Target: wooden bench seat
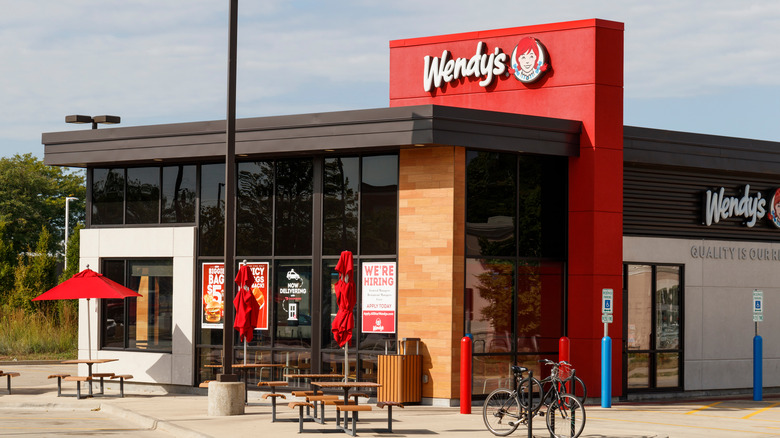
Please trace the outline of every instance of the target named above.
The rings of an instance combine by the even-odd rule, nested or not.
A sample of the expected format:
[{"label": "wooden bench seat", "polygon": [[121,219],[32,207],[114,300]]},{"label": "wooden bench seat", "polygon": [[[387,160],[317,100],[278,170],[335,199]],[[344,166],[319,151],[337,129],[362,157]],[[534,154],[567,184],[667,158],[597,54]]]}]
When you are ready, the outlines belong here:
[{"label": "wooden bench seat", "polygon": [[11,392],[11,378],[14,377],[19,377],[21,373],[17,372],[4,372],[0,370],[0,377],[1,377],[5,376],[7,380],[7,387],[8,393],[10,396]]},{"label": "wooden bench seat", "polygon": [[[92,378],[88,376],[71,376],[73,375],[62,378],[65,381],[72,381],[76,382],[77,395],[77,399],[86,398],[87,396],[81,397],[81,382],[86,382],[91,383]],[[91,385],[88,385],[89,389],[89,396],[92,396],[92,390]]]},{"label": "wooden bench seat", "polygon": [[388,432],[392,432],[392,408],[397,407],[404,408],[404,404],[400,402],[390,401],[385,401],[381,402],[378,402],[377,405],[380,409],[387,407],[388,417]]},{"label": "wooden bench seat", "polygon": [[303,411],[304,407],[308,409],[315,408],[313,404],[309,402],[302,402],[296,401],[298,402],[289,402],[288,407],[292,409],[299,408],[299,416],[298,420],[299,424],[299,433],[303,433],[303,426],[304,416]]},{"label": "wooden bench seat", "polygon": [[[324,410],[325,402],[339,400],[339,396],[335,395],[306,395],[306,401],[312,403],[314,412],[312,417],[315,421],[319,423],[324,424],[325,418],[325,412]],[[318,418],[317,411],[317,403],[320,407],[320,414]]]},{"label": "wooden bench seat", "polygon": [[110,378],[115,375],[113,374],[115,373],[93,373],[92,376],[93,380],[98,379],[99,379],[100,385],[99,394],[104,394],[104,379],[106,378]]},{"label": "wooden bench seat", "polygon": [[120,385],[120,397],[123,398],[124,396],[124,388],[123,390],[125,380],[129,380],[133,378],[133,376],[129,374],[124,374],[120,375],[114,375],[109,378],[113,380],[119,379]]},{"label": "wooden bench seat", "polygon": [[[352,436],[356,436],[356,428],[358,419],[357,417],[357,413],[363,411],[372,411],[372,407],[368,405],[348,404],[346,405],[336,405],[337,415],[338,417],[342,411],[344,414],[344,424],[343,428],[338,425],[336,426]],[[351,429],[349,426],[349,413],[352,412]]]},{"label": "wooden bench seat", "polygon": [[286,396],[283,394],[271,393],[267,393],[262,396],[262,398],[266,400],[271,397],[272,413],[272,422],[276,422],[276,400],[277,398],[286,399]]},{"label": "wooden bench seat", "polygon": [[53,374],[48,376],[47,378],[50,379],[55,378],[57,379],[58,391],[58,397],[62,397],[61,388],[62,378],[71,376],[70,375],[70,374],[61,373],[59,374]]}]

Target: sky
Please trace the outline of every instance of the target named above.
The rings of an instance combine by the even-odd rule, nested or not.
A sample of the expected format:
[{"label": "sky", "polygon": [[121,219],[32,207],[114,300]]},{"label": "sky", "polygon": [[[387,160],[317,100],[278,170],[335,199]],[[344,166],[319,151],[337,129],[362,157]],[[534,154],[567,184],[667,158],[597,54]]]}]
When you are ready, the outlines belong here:
[{"label": "sky", "polygon": [[[505,1],[424,0],[363,1],[239,0],[237,99],[237,118],[388,107],[389,103],[389,41],[393,40],[595,18],[625,23],[624,125],[776,141],[780,142],[780,1],[660,0],[591,1],[587,0]],[[86,125],[64,124],[66,114],[120,115],[122,127],[226,119],[227,108],[228,0],[0,0],[0,158],[29,153],[43,159],[42,133],[90,128]]]}]

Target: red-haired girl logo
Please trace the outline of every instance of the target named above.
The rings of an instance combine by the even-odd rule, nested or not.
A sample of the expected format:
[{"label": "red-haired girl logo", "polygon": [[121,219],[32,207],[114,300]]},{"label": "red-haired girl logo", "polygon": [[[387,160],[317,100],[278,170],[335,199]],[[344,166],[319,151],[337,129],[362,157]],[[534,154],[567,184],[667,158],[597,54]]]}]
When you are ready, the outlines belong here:
[{"label": "red-haired girl logo", "polygon": [[545,49],[540,41],[532,37],[526,37],[521,40],[515,48],[512,54],[511,61],[512,68],[515,70],[514,75],[517,80],[524,83],[530,83],[534,82],[544,75],[549,68],[549,58]]},{"label": "red-haired girl logo", "polygon": [[771,203],[771,207],[769,213],[769,219],[776,227],[780,228],[780,188],[777,188],[772,198]]}]

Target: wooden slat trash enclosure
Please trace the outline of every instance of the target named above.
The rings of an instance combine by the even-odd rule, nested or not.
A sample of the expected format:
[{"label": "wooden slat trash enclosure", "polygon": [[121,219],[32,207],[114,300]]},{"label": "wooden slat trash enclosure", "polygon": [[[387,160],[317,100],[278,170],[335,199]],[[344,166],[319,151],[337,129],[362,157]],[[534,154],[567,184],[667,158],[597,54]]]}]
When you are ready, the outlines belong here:
[{"label": "wooden slat trash enclosure", "polygon": [[[382,385],[378,390],[377,400],[382,401],[404,403],[420,403],[422,398],[422,357],[419,353],[420,338],[404,338],[401,345],[404,347],[395,355],[378,355],[378,383]],[[416,342],[416,354],[409,354],[408,342]]]}]

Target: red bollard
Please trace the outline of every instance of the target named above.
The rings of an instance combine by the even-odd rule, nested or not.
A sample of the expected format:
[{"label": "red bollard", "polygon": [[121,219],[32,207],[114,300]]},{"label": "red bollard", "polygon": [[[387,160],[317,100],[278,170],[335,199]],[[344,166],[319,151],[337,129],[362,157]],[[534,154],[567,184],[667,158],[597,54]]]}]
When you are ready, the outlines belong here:
[{"label": "red bollard", "polygon": [[460,379],[460,414],[471,414],[472,390],[472,339],[468,336],[464,336],[461,341],[461,356]]},{"label": "red bollard", "polygon": [[570,341],[568,337],[564,336],[559,339],[559,354],[558,361],[564,361],[570,363]]},{"label": "red bollard", "polygon": [[[570,357],[570,338],[564,336],[559,339],[559,354],[558,361],[565,361],[571,364]],[[570,392],[574,389],[567,382],[566,387],[566,391]]]}]

